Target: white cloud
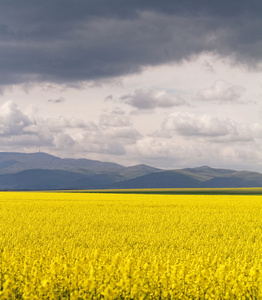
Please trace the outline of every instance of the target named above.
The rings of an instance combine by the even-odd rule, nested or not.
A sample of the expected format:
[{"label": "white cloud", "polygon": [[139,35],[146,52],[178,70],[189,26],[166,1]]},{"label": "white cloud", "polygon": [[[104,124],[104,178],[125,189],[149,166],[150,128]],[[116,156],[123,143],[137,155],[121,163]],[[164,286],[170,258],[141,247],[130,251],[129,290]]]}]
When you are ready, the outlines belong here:
[{"label": "white cloud", "polygon": [[1,106],[0,111],[0,135],[20,135],[24,133],[25,131],[29,126],[34,124],[34,121],[20,111],[17,106],[13,101],[8,101]]},{"label": "white cloud", "polygon": [[77,119],[68,119],[63,117],[47,120],[46,125],[46,130],[54,135],[53,146],[58,149],[64,149],[66,148],[73,149],[77,152],[84,152],[100,154],[108,153],[114,155],[122,155],[126,153],[126,146],[135,143],[140,136],[137,130],[132,127],[132,121],[129,117],[113,111],[111,114],[102,114],[100,118],[100,122],[97,124],[90,122]]},{"label": "white cloud", "polygon": [[233,135],[237,133],[236,124],[231,120],[227,118],[212,117],[207,115],[198,116],[188,113],[178,113],[173,114],[167,118],[163,125],[163,129],[167,131],[175,131],[179,134],[183,136],[192,136],[213,137],[220,136]]},{"label": "white cloud", "polygon": [[141,137],[138,131],[133,127],[133,123],[130,117],[126,116],[124,112],[117,108],[107,114],[102,114],[98,124],[90,121],[77,118],[67,118],[62,116],[55,118],[50,118],[44,119],[36,116],[35,121],[27,114],[22,112],[14,102],[8,102],[1,106],[0,117],[0,142],[3,150],[9,147],[14,147],[19,151],[37,151],[39,147],[43,151],[49,152],[58,151],[66,151],[68,154],[74,152],[79,153],[83,152],[101,154],[101,153],[117,155],[122,155],[126,153],[126,146],[135,144],[137,140]]},{"label": "white cloud", "polygon": [[146,110],[158,108],[169,108],[171,107],[187,105],[186,101],[182,98],[180,96],[168,94],[165,90],[156,90],[152,89],[146,90],[142,89],[139,89],[135,90],[134,94],[128,94],[121,97],[121,100],[135,108],[143,110]]},{"label": "white cloud", "polygon": [[71,128],[76,128],[81,129],[79,128],[90,130],[95,130],[97,129],[97,125],[94,122],[86,121],[83,120],[78,118],[66,118],[62,116],[61,116],[57,118],[50,118],[45,120],[45,126],[49,127],[51,130],[52,131],[59,131]]},{"label": "white cloud", "polygon": [[259,139],[261,139],[262,141],[262,122],[256,122],[250,125],[254,138]]},{"label": "white cloud", "polygon": [[132,126],[132,121],[130,118],[130,117],[120,114],[114,113],[110,114],[103,114],[100,116],[100,120],[99,123],[102,128],[115,127],[126,127]]},{"label": "white cloud", "polygon": [[61,134],[57,134],[54,138],[53,143],[56,148],[62,149],[64,150],[68,148],[69,146],[70,148],[73,147],[75,145],[75,141],[73,139],[69,134],[65,133],[59,133]]},{"label": "white cloud", "polygon": [[[239,139],[233,142],[229,138],[227,142],[218,143],[211,138],[194,136],[181,136],[173,132],[169,138],[159,136],[157,137],[146,137],[138,141],[134,147],[132,148],[134,157],[139,157],[140,161],[147,164],[170,169],[207,165],[220,168],[244,169],[249,170],[251,164],[253,170],[262,168],[262,143],[254,139],[252,140],[241,140]],[[219,139],[222,137],[215,137]]]},{"label": "white cloud", "polygon": [[130,128],[126,127],[121,128],[117,127],[119,128],[110,128],[106,129],[103,133],[105,139],[110,139],[115,141],[116,142],[120,142],[124,144],[134,144],[140,136],[139,132],[133,128],[131,126]]},{"label": "white cloud", "polygon": [[83,152],[99,154],[121,155],[122,155],[126,154],[125,145],[121,143],[115,138],[114,137],[110,139],[110,138],[106,137],[100,132],[89,134],[91,133],[85,132],[81,132],[75,136],[76,145],[75,146],[75,150],[79,153]]},{"label": "white cloud", "polygon": [[257,135],[260,127],[258,125],[252,124],[238,123],[233,120],[229,118],[217,117],[206,115],[198,115],[187,113],[183,113],[179,112],[171,115],[163,122],[161,130],[156,132],[153,136],[157,136],[165,138],[169,138],[175,135],[177,136],[201,139],[214,143],[227,143],[246,142],[244,143],[252,142]]},{"label": "white cloud", "polygon": [[233,85],[223,80],[217,80],[212,87],[200,90],[197,92],[196,97],[197,100],[211,102],[220,104],[225,103],[229,103],[236,102],[240,103],[245,101],[243,101],[243,97],[245,90],[246,89],[240,86],[234,85]]}]

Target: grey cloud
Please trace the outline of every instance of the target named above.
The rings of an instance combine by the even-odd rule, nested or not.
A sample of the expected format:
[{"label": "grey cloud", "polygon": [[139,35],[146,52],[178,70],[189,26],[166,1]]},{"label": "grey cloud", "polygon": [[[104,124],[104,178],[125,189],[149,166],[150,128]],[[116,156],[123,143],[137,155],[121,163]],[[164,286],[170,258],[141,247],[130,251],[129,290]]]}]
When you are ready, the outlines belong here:
[{"label": "grey cloud", "polygon": [[85,152],[103,154],[122,155],[126,154],[126,144],[129,144],[131,140],[134,142],[132,136],[131,139],[126,135],[125,140],[121,139],[118,135],[111,134],[115,131],[111,129],[111,132],[100,130],[96,132],[82,132],[78,134],[75,138],[76,146],[75,144],[75,149],[80,152],[84,151]]},{"label": "grey cloud", "polygon": [[58,132],[64,129],[71,129],[75,128],[88,130],[93,131],[93,130],[97,130],[97,126],[95,123],[88,121],[84,121],[80,119],[76,118],[66,118],[61,116],[61,117],[56,118],[52,118],[45,120],[45,124],[54,132],[56,131]]},{"label": "grey cloud", "polygon": [[115,139],[116,141],[123,142],[123,144],[134,144],[140,136],[139,132],[133,128],[110,128],[105,131],[106,136],[111,139]]},{"label": "grey cloud", "polygon": [[101,135],[97,135],[93,136],[87,133],[82,133],[75,139],[77,144],[76,143],[75,149],[79,152],[84,152],[101,154],[122,155],[126,154],[126,152],[125,145],[115,141],[116,140],[103,139]]},{"label": "grey cloud", "polygon": [[8,101],[1,106],[0,111],[0,135],[20,135],[25,133],[29,126],[34,124],[34,121],[31,119],[26,115],[19,110],[16,104],[12,101]]},{"label": "grey cloud", "polygon": [[234,0],[230,1],[186,0],[182,1],[176,0],[138,0],[130,1],[114,0],[110,1],[104,0],[95,1],[91,0],[56,0],[52,1],[40,0],[36,1],[2,0],[0,4],[0,49],[1,53],[0,68],[0,85],[36,81],[46,81],[64,83],[107,78],[138,72],[145,66],[184,60],[203,51],[215,52],[222,55],[233,56],[242,62],[255,65],[260,62],[262,57],[261,46],[261,33],[262,21],[261,17],[262,1]]},{"label": "grey cloud", "polygon": [[107,141],[113,142],[117,144],[128,145],[135,144],[137,140],[141,137],[140,133],[133,127],[133,121],[130,117],[125,115],[124,111],[117,107],[110,112],[111,113],[103,114],[100,117],[99,126],[102,140]]},{"label": "grey cloud", "polygon": [[1,151],[13,151],[22,152],[35,152],[39,150],[43,146],[47,149],[52,149],[53,147],[53,139],[52,137],[48,138],[46,136],[34,135],[30,135],[8,136],[0,136],[1,146]]},{"label": "grey cloud", "polygon": [[55,99],[49,99],[48,102],[51,103],[61,103],[65,101],[66,100],[62,97]]},{"label": "grey cloud", "polygon": [[131,119],[125,115],[119,108],[115,108],[111,113],[103,114],[99,124],[89,121],[73,118],[62,117],[45,119],[37,118],[34,120],[27,114],[20,110],[16,103],[10,101],[3,104],[0,108],[0,143],[3,151],[4,149],[9,150],[14,148],[20,151],[37,151],[36,147],[41,147],[41,149],[49,152],[54,150],[61,149],[66,152],[72,152],[85,151],[91,153],[98,153],[118,155],[122,155],[126,153],[126,146],[135,144],[141,136],[137,130],[133,128]]},{"label": "grey cloud", "polygon": [[222,167],[236,169],[251,169],[261,171],[261,144],[254,141],[250,143],[243,143],[245,142],[223,144],[219,143],[213,143],[207,139],[200,139],[197,143],[191,138],[186,138],[175,136],[173,138],[165,139],[160,138],[156,139],[154,137],[143,139],[138,142],[134,151],[141,161],[150,165],[168,168],[183,168],[189,166],[198,166],[206,164],[210,166],[221,168]]},{"label": "grey cloud", "polygon": [[125,95],[121,97],[121,100],[137,109],[153,109],[159,107],[164,108],[168,108],[176,106],[187,105],[187,104],[184,99],[183,100],[180,96],[172,95],[167,94],[165,91],[155,90],[149,90],[137,89],[133,95]]},{"label": "grey cloud", "polygon": [[232,120],[228,118],[216,117],[212,117],[207,115],[197,116],[192,114],[186,113],[175,113],[166,120],[163,124],[163,132],[168,131],[169,133],[173,131],[184,137],[198,137],[207,138],[211,141],[216,142],[226,142],[249,141],[253,140],[253,132],[249,127],[244,124],[238,124]]},{"label": "grey cloud", "polygon": [[54,137],[54,141],[53,142],[56,148],[60,149],[65,150],[70,147],[73,147],[75,145],[75,141],[74,140],[69,134],[65,133],[60,133]]},{"label": "grey cloud", "polygon": [[46,125],[45,122],[38,122],[28,115],[20,110],[16,103],[12,101],[8,101],[0,107],[0,142],[2,151],[5,150],[9,151],[15,149],[18,151],[27,151],[30,149],[37,152],[39,146],[43,145],[47,147],[52,147],[53,145],[54,135]]},{"label": "grey cloud", "polygon": [[202,66],[203,69],[208,71],[212,73],[216,72],[215,71],[212,65],[207,61],[205,61]]},{"label": "grey cloud", "polygon": [[113,99],[113,95],[109,95],[105,97],[105,101],[112,101]]},{"label": "grey cloud", "polygon": [[231,103],[233,102],[244,103],[244,101],[242,98],[245,91],[244,87],[232,85],[231,84],[227,82],[222,80],[217,80],[212,87],[198,91],[196,97],[197,100],[212,102],[221,104],[224,103]]}]

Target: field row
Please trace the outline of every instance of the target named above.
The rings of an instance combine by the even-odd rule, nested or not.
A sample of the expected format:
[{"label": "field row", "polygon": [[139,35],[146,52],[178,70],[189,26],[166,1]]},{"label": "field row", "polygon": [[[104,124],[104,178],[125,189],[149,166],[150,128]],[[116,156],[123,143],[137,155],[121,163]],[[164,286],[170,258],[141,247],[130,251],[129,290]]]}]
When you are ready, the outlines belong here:
[{"label": "field row", "polygon": [[125,189],[108,189],[94,190],[96,189],[90,190],[76,190],[68,191],[66,192],[79,193],[91,193],[122,194],[139,194],[168,195],[262,195],[262,188],[258,187],[259,188],[155,188]]}]

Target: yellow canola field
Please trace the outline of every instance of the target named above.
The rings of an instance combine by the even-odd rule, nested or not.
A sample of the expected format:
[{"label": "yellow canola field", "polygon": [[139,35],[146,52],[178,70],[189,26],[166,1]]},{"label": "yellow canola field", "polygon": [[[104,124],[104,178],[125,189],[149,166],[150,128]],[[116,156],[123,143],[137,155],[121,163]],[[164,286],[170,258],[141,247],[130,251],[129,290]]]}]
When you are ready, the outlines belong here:
[{"label": "yellow canola field", "polygon": [[65,193],[1,192],[0,197],[0,299],[226,299],[262,299],[262,196],[168,195],[97,194]]}]

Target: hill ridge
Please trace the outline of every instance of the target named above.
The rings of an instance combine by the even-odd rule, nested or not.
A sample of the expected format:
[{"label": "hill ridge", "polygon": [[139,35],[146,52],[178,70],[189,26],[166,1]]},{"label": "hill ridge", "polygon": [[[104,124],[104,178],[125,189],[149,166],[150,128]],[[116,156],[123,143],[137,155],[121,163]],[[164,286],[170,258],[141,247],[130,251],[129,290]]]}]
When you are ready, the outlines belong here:
[{"label": "hill ridge", "polygon": [[142,188],[222,188],[228,187],[232,188],[237,187],[262,187],[262,174],[257,172],[229,170],[231,169],[214,168],[206,165],[200,167],[168,170],[161,169],[142,164],[126,167],[116,163],[81,158],[77,159],[73,158],[61,158],[42,152],[30,153],[8,152],[0,152],[0,190],[39,190],[62,189],[83,189]]}]

